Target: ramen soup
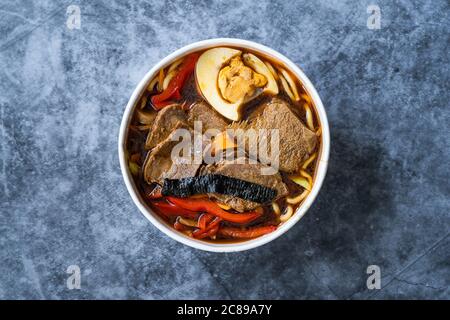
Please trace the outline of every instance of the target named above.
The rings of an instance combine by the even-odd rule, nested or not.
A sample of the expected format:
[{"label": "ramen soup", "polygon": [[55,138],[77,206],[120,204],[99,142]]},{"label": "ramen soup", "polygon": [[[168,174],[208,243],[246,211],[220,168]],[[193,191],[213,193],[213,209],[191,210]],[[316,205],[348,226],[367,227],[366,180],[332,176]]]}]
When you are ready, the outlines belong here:
[{"label": "ramen soup", "polygon": [[315,173],[321,148],[321,127],[312,100],[298,79],[284,65],[247,49],[231,47],[218,47],[189,54],[160,70],[150,82],[135,108],[127,134],[127,158],[129,169],[142,197],[153,210],[173,228],[193,238],[219,242],[238,241],[259,237],[272,232],[292,217],[298,207],[308,195],[315,181]]}]

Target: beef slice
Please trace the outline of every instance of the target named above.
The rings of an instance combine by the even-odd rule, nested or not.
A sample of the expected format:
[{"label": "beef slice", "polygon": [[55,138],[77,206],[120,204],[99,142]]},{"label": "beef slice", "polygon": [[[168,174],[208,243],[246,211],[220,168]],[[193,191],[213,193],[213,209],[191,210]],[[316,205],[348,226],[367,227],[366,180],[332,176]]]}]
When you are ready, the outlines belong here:
[{"label": "beef slice", "polygon": [[217,129],[222,132],[228,124],[228,121],[221,115],[204,101],[195,103],[189,110],[188,113],[188,123],[194,128],[194,121],[200,121],[202,124],[202,133],[209,129]]},{"label": "beef slice", "polygon": [[147,136],[145,147],[147,150],[153,148],[157,145],[163,141],[171,134],[175,127],[178,123],[187,124],[187,115],[178,103],[173,105],[167,106],[162,109],[158,112],[152,127]]},{"label": "beef slice", "polygon": [[200,160],[197,164],[194,156],[196,152],[192,144],[191,149],[191,157],[187,157],[180,162],[174,162],[172,155],[172,151],[174,147],[181,143],[179,139],[174,140],[174,135],[177,134],[176,129],[186,129],[192,137],[194,132],[186,124],[179,122],[174,125],[174,130],[165,140],[160,143],[149,152],[144,163],[143,170],[144,179],[148,184],[155,183],[163,184],[164,179],[177,179],[195,176],[201,164]]},{"label": "beef slice", "polygon": [[[274,98],[262,105],[257,116],[244,124],[244,129],[254,129],[257,131],[260,129],[277,129],[279,134],[279,152],[273,152],[274,155],[278,155],[279,163],[279,169],[288,173],[297,172],[300,170],[303,163],[313,152],[317,144],[317,137],[315,133],[306,127],[303,123],[291,109],[288,103],[278,98]],[[267,148],[268,152],[261,152],[258,148],[258,160],[263,163],[267,164],[271,163],[272,153],[270,139],[270,130],[268,135],[263,136],[263,139],[267,139]],[[261,137],[259,137],[257,142],[261,143]],[[248,142],[246,147],[248,151]]]}]

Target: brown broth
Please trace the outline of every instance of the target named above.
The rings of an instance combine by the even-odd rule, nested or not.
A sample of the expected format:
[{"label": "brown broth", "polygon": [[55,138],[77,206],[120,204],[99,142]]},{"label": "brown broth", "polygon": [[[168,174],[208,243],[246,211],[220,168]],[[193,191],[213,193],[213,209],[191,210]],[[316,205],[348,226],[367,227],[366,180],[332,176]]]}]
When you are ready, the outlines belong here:
[{"label": "brown broth", "polygon": [[[155,185],[149,185],[144,181],[142,171],[142,165],[148,153],[144,148],[145,141],[148,131],[140,131],[136,128],[140,125],[135,115],[131,119],[131,124],[128,131],[126,144],[129,158],[133,154],[140,153],[139,161],[140,171],[138,175],[133,175],[134,182],[140,191],[142,197],[151,208],[156,209],[151,203],[155,200],[150,200],[147,195],[151,193]],[[185,110],[189,109],[194,103],[204,99],[198,91],[193,73],[187,80],[181,92],[183,99]],[[278,216],[274,212],[271,204],[261,206],[265,212],[262,217],[245,226],[245,227],[271,225],[279,225],[280,221]],[[270,62],[275,69],[282,68],[286,70],[296,82],[297,88],[300,95],[304,94],[310,96],[298,78],[287,68],[283,64],[257,52],[251,50],[235,47],[244,52],[250,52],[262,59]],[[302,99],[297,102],[292,101],[282,89],[277,96],[288,102],[293,107],[292,110],[302,121],[306,126],[306,115],[303,105],[306,102]],[[243,106],[243,115],[242,119],[246,119],[251,116],[257,114],[257,106],[271,98],[271,96],[266,95],[262,95]],[[313,185],[315,182],[315,176],[317,171],[318,161],[321,157],[322,145],[322,136],[319,136],[319,142],[316,148],[317,156],[315,160],[311,163],[306,171],[313,177]],[[303,192],[303,188],[289,179],[287,174],[280,171],[283,181],[287,185],[289,192],[289,196],[296,196]],[[142,102],[142,98],[148,100],[143,110],[147,112],[155,112],[150,103],[150,97],[158,92],[154,90],[151,92],[145,90],[142,95],[135,108],[135,114]],[[247,239],[201,239],[204,241],[218,243],[233,243],[249,240]],[[310,97],[314,123],[317,129],[321,127],[316,108]],[[286,197],[276,200],[282,213],[287,206]],[[161,216],[169,225],[173,226],[174,218],[167,219]],[[221,221],[222,225],[236,227],[237,225],[232,223]],[[304,200],[294,206],[294,214],[303,202]],[[279,79],[277,82],[280,88],[282,88]],[[200,54],[204,51],[199,51]]]}]

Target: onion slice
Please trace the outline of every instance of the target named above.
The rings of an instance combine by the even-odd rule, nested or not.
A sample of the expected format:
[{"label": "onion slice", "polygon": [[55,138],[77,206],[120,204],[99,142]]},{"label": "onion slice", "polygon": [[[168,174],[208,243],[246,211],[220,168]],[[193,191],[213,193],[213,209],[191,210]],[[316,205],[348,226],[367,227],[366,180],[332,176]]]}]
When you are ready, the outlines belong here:
[{"label": "onion slice", "polygon": [[152,92],[155,86],[158,82],[159,81],[159,77],[157,76],[155,76],[151,81],[147,87],[147,91],[148,91]]},{"label": "onion slice", "polygon": [[186,218],[179,216],[178,215],[177,220],[178,222],[186,226],[193,227],[197,227],[198,222],[192,219]]},{"label": "onion slice", "polygon": [[304,106],[306,114],[306,119],[307,125],[310,130],[315,131],[313,117],[311,109],[309,105],[308,104],[304,104]]},{"label": "onion slice", "polygon": [[164,79],[163,84],[162,86],[163,90],[167,89],[168,86],[173,77],[177,74],[177,70],[172,70],[171,72],[170,70]]},{"label": "onion slice", "polygon": [[264,61],[264,63],[271,73],[275,79],[276,80],[280,79],[279,78],[278,74],[275,70],[273,66],[272,66],[270,62],[266,61]]},{"label": "onion slice", "polygon": [[136,112],[136,116],[139,123],[146,125],[154,124],[152,123],[154,122],[156,115],[157,114],[153,112],[149,112],[141,110],[137,110]]},{"label": "onion slice", "polygon": [[179,59],[172,63],[168,69],[168,73],[169,73],[174,70],[182,63],[184,59],[182,58]]},{"label": "onion slice", "polygon": [[142,109],[146,106],[148,98],[146,97],[148,96],[143,96],[141,100],[140,109]]},{"label": "onion slice", "polygon": [[279,74],[279,77],[283,87],[285,91],[288,95],[290,98],[290,99],[294,101],[295,99],[294,95],[291,90],[288,83],[287,82],[285,78],[284,78],[282,74]]},{"label": "onion slice", "polygon": [[293,100],[298,101],[300,100],[300,98],[295,81],[294,80],[289,73],[285,70],[280,68],[280,71],[281,73],[288,83],[294,98]]}]

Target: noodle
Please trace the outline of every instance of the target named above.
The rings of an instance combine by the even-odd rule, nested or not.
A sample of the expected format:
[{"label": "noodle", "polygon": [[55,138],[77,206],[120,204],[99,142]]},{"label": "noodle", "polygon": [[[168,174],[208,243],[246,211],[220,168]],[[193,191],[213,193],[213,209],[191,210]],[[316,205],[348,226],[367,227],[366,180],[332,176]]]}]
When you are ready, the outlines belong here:
[{"label": "noodle", "polygon": [[286,198],[287,203],[295,205],[296,204],[300,203],[309,193],[309,191],[308,190],[304,190],[304,192],[297,196],[293,198],[287,197],[289,198]]},{"label": "noodle", "polygon": [[302,167],[304,169],[306,169],[309,165],[310,164],[314,161],[317,156],[317,153],[315,153],[309,157],[304,163]]},{"label": "noodle", "polygon": [[307,95],[305,94],[301,94],[301,96],[299,96],[309,104],[312,104],[311,98]]},{"label": "noodle", "polygon": [[300,170],[300,174],[307,179],[308,179],[308,181],[311,189],[313,182],[313,180],[310,174],[309,174],[305,171],[304,170]]},{"label": "noodle", "polygon": [[281,215],[280,216],[280,221],[283,222],[287,221],[293,214],[293,207],[290,205],[288,205],[285,212]]},{"label": "noodle", "polygon": [[316,136],[320,137],[319,136],[321,135],[322,131],[322,130],[320,126],[316,132],[315,131]]}]

